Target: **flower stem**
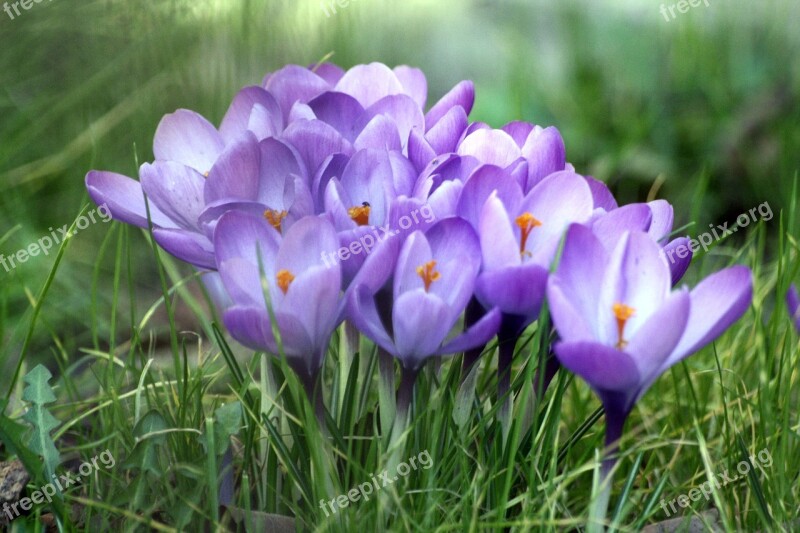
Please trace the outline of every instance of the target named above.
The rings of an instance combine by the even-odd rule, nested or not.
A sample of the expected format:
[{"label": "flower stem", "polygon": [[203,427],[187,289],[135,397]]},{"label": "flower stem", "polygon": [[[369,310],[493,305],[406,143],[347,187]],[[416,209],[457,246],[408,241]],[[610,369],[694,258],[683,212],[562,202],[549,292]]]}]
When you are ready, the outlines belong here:
[{"label": "flower stem", "polygon": [[606,521],[612,486],[612,471],[618,459],[619,442],[629,411],[615,408],[606,402],[604,406],[606,422],[605,447],[600,472],[598,486],[600,490],[598,496],[592,503],[590,507],[590,514],[587,529],[588,533],[601,533],[605,530],[603,525]]}]

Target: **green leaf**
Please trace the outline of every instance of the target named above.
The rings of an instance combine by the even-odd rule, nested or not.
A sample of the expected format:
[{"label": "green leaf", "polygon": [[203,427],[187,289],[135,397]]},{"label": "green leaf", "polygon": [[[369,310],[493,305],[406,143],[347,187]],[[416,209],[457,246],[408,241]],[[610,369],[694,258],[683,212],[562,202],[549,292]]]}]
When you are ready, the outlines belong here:
[{"label": "green leaf", "polygon": [[[239,401],[235,401],[218,408],[215,412],[214,437],[214,447],[216,455],[222,455],[227,449],[230,442],[230,437],[237,434],[241,426],[242,416],[242,406]],[[207,435],[198,435],[198,440],[208,453]]]},{"label": "green leaf", "polygon": [[51,477],[55,472],[56,468],[60,462],[60,456],[50,435],[51,431],[58,427],[60,423],[44,406],[55,401],[56,397],[48,382],[52,378],[52,374],[40,363],[23,378],[27,385],[23,391],[22,399],[30,403],[30,407],[23,417],[33,427],[33,433],[28,442],[28,446],[31,451],[43,458],[45,470],[47,477]]}]

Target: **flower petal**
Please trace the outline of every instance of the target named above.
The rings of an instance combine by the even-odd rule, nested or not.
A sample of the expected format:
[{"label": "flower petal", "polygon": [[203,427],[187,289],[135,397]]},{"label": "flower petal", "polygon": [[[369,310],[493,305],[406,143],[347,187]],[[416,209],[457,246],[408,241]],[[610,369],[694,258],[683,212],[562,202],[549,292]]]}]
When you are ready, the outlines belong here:
[{"label": "flower petal", "polygon": [[404,65],[392,69],[403,87],[405,94],[411,97],[420,109],[424,109],[427,99],[427,80],[422,70]]},{"label": "flower petal", "polygon": [[[139,182],[128,177],[116,173],[103,171],[90,171],[86,176],[85,182],[89,195],[97,205],[104,205],[114,219],[129,224],[144,228],[148,228],[147,212],[142,188]],[[164,214],[151,202],[149,206],[151,220],[154,226],[169,228],[178,228],[177,224]]]},{"label": "flower petal", "polygon": [[458,106],[462,107],[467,115],[471,112],[474,102],[475,91],[473,82],[466,80],[456,85],[435,104],[431,108],[425,116],[426,131],[428,131],[453,107]]},{"label": "flower petal", "polygon": [[258,129],[268,129],[278,133],[283,127],[281,109],[273,96],[262,88],[257,86],[250,86],[244,88],[237,93],[222,120],[219,131],[222,138],[226,144],[230,143],[241,133],[248,130],[253,108],[257,103],[265,112],[259,111],[259,117],[268,121]]},{"label": "flower petal", "polygon": [[334,90],[348,94],[357,99],[362,106],[368,107],[385,96],[396,94],[403,94],[404,89],[400,81],[393,71],[383,64],[374,62],[370,64],[355,66],[347,71],[335,86]]},{"label": "flower petal", "polygon": [[182,164],[170,161],[157,161],[152,164],[144,163],[140,169],[141,186],[153,204],[179,227],[188,230],[199,231],[198,219],[204,208],[203,192],[205,181],[203,177],[193,169]]},{"label": "flower petal", "polygon": [[554,352],[563,366],[583,379],[597,390],[624,392],[633,392],[638,389],[641,377],[634,361],[630,355],[605,345],[593,342],[560,342],[554,345]]},{"label": "flower petal", "polygon": [[175,112],[164,116],[158,126],[153,140],[153,150],[156,160],[174,161],[188,166],[203,174],[209,171],[224,148],[223,138],[210,122],[196,112],[184,109],[180,109]]},{"label": "flower petal", "polygon": [[685,333],[665,365],[670,366],[700,349],[715,339],[743,315],[750,305],[752,298],[752,274],[749,268],[742,266],[733,266],[707,277],[691,293],[691,307]]},{"label": "flower petal", "polygon": [[162,248],[179,259],[196,266],[200,268],[211,269],[216,269],[216,263],[213,246],[211,242],[208,238],[201,234],[180,229],[169,229],[157,228],[153,230],[153,238]]}]

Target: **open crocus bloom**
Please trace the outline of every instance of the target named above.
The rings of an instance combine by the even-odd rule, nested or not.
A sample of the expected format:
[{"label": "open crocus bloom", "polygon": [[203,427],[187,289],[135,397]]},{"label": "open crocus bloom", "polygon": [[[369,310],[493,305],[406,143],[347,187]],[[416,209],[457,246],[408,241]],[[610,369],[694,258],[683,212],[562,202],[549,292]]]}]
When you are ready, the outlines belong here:
[{"label": "open crocus bloom", "polygon": [[320,217],[306,217],[298,221],[281,236],[263,217],[233,211],[221,216],[214,235],[219,274],[234,305],[224,313],[224,323],[233,337],[246,346],[275,354],[279,353],[278,344],[273,332],[262,286],[262,268],[283,349],[288,360],[298,374],[304,377],[314,376],[321,365],[333,331],[338,324],[338,312],[341,282],[341,272],[338,264],[327,265],[320,260],[321,253],[332,253],[339,247],[336,233],[330,222]]},{"label": "open crocus bloom", "polygon": [[686,287],[672,292],[670,270],[658,244],[644,232],[626,232],[611,252],[606,249],[600,239],[584,226],[572,225],[569,230],[560,264],[548,283],[548,299],[553,320],[562,340],[555,345],[555,352],[562,364],[590,384],[605,405],[608,422],[620,426],[611,430],[618,437],[625,419],[635,403],[661,374],[673,365],[715,339],[741,316],[749,306],[752,295],[751,270],[742,266],[730,267],[708,277],[690,292]]},{"label": "open crocus bloom", "polygon": [[[502,172],[491,171],[493,167],[486,166],[475,172],[465,186],[459,205],[459,212],[468,220],[473,220],[478,213],[477,224],[481,242],[482,269],[476,283],[475,294],[485,308],[498,307],[504,314],[522,317],[525,326],[537,317],[544,297],[546,282],[550,268],[563,235],[570,223],[587,221],[592,214],[593,200],[589,187],[583,178],[573,173],[554,174],[544,179],[525,196],[514,180],[502,180]],[[491,189],[487,200],[483,200]]]},{"label": "open crocus bloom", "polygon": [[786,297],[786,301],[790,316],[797,331],[800,332],[800,298],[796,287],[793,283],[790,287]]},{"label": "open crocus bloom", "polygon": [[499,311],[492,310],[465,332],[445,343],[447,337],[463,312],[472,294],[476,276],[480,266],[480,250],[477,235],[467,222],[457,218],[451,218],[435,223],[427,232],[415,231],[404,240],[401,235],[386,240],[369,256],[350,288],[348,316],[364,334],[401,361],[404,368],[411,371],[417,371],[428,357],[455,353],[486,343],[496,332],[499,325]]}]

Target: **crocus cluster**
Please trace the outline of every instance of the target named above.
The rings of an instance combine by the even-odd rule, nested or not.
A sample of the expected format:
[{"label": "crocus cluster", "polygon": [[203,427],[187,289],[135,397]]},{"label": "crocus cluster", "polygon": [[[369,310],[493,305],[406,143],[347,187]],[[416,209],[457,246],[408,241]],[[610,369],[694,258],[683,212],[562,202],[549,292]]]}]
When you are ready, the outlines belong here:
[{"label": "crocus cluster", "polygon": [[290,65],[266,76],[261,84],[240,90],[218,127],[193,111],[180,110],[164,117],[155,132],[153,162],[141,165],[138,181],[112,172],[89,171],[85,183],[94,202],[106,205],[115,219],[148,229],[162,249],[221,280],[225,325],[232,336],[250,348],[285,355],[300,376],[313,380],[322,366],[333,330],[347,319],[413,376],[431,357],[478,351],[499,334],[501,382],[507,380],[517,339],[538,317],[546,299],[559,337],[553,350],[561,364],[584,379],[596,391],[607,411],[610,439],[616,439],[632,407],[664,370],[715,339],[744,313],[751,299],[751,273],[745,267],[732,267],[712,275],[692,290],[677,286],[692,259],[667,253],[687,240],[672,237],[673,207],[664,200],[620,206],[604,183],[579,173],[567,161],[564,141],[556,128],[515,121],[498,129],[468,119],[474,103],[474,84],[463,80],[428,108],[427,80],[420,70],[403,66],[392,69],[378,63],[356,66],[346,71],[327,63],[306,67]]}]

